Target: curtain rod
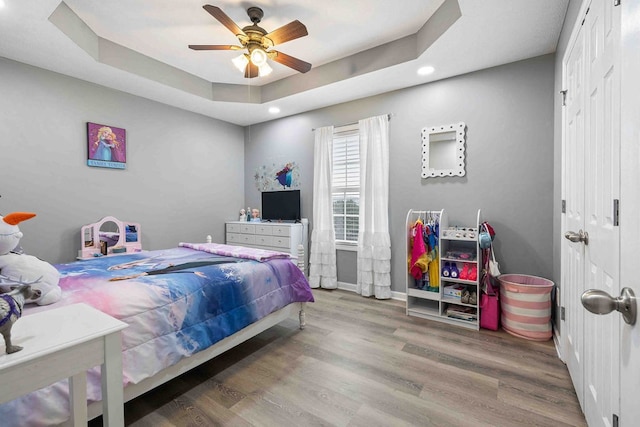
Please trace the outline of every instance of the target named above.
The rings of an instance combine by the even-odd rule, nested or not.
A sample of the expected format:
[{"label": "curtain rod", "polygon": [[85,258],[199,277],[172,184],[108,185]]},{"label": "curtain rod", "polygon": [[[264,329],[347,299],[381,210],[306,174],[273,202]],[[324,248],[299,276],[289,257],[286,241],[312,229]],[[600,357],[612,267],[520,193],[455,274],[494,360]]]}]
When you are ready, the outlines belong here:
[{"label": "curtain rod", "polygon": [[[341,124],[343,125],[334,126],[334,128],[336,128],[348,126],[354,125],[360,123],[358,122],[351,122],[353,123]],[[396,114],[390,113],[387,114],[388,120],[392,120],[390,119]],[[316,129],[317,128],[312,128],[311,131],[315,131]]]}]

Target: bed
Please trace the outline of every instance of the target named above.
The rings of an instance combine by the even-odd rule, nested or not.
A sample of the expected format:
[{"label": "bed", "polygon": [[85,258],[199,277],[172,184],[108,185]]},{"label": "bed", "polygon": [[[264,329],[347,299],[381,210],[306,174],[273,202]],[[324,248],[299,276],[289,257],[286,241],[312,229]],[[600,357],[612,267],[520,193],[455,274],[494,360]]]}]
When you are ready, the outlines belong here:
[{"label": "bed", "polygon": [[[96,258],[56,265],[61,274],[62,301],[48,306],[27,306],[24,315],[65,305],[84,302],[128,324],[122,333],[124,399],[128,401],[239,344],[298,312],[302,329],[304,325],[304,304],[314,300],[307,280],[288,254],[226,245],[182,243],[178,247],[165,250],[140,252]],[[4,426],[56,425],[69,419],[68,389],[66,380],[0,405],[0,416]],[[102,413],[100,377],[100,370],[97,366],[87,373],[87,393],[89,418],[94,418]],[[19,336],[13,339],[19,344]]]}]

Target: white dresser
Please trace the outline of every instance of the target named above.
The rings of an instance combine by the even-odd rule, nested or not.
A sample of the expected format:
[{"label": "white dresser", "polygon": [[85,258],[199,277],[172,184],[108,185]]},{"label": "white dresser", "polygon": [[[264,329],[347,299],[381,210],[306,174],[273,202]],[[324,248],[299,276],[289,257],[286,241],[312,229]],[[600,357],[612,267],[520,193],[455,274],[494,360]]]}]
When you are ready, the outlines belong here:
[{"label": "white dresser", "polygon": [[308,247],[307,246],[307,228],[306,221],[304,218],[302,223],[280,223],[258,222],[246,222],[234,221],[226,222],[226,244],[253,247],[270,250],[289,253],[294,257],[298,257],[298,245],[303,244],[305,257],[304,264],[306,272]]}]

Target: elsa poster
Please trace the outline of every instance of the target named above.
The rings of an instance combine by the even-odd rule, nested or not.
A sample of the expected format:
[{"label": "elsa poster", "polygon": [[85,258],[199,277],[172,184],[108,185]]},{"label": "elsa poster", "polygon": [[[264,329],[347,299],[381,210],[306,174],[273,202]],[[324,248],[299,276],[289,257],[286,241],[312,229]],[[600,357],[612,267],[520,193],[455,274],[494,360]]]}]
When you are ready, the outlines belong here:
[{"label": "elsa poster", "polygon": [[88,166],[101,167],[119,169],[125,169],[126,161],[126,133],[125,129],[99,124],[88,122],[87,125],[88,149]]}]

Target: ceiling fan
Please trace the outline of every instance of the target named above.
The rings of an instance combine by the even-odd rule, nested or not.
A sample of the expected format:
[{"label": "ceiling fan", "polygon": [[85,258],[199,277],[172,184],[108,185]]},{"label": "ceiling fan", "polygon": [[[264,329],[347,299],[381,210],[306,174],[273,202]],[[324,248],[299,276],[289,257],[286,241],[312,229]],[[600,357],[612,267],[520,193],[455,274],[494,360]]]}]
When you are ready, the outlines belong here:
[{"label": "ceiling fan", "polygon": [[204,4],[203,8],[232,32],[236,35],[241,45],[188,45],[191,50],[238,50],[247,49],[247,52],[236,58],[233,61],[237,68],[244,72],[244,78],[251,78],[266,75],[272,71],[267,62],[268,58],[300,72],[305,73],[311,69],[311,64],[294,57],[285,54],[276,50],[268,50],[274,46],[308,35],[305,25],[297,20],[291,22],[269,33],[258,25],[264,15],[263,10],[258,7],[248,7],[247,12],[252,24],[241,29],[235,22],[218,7]]}]

